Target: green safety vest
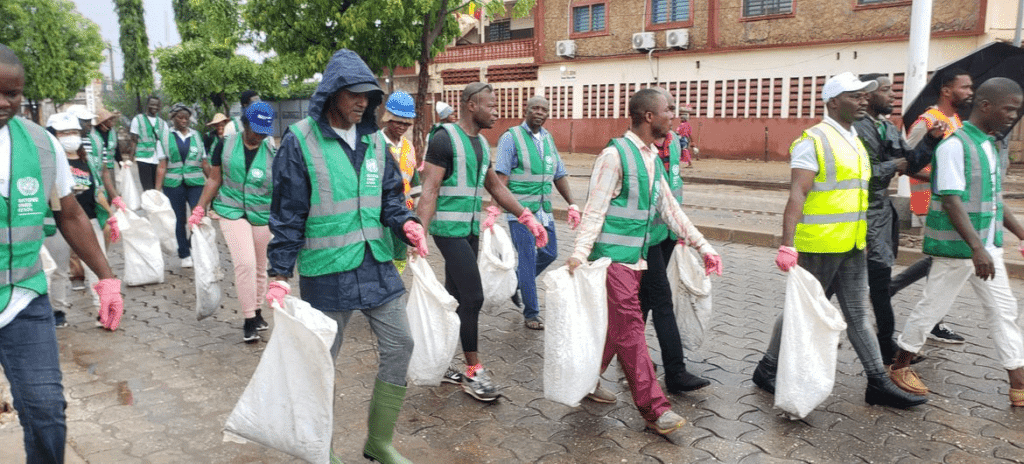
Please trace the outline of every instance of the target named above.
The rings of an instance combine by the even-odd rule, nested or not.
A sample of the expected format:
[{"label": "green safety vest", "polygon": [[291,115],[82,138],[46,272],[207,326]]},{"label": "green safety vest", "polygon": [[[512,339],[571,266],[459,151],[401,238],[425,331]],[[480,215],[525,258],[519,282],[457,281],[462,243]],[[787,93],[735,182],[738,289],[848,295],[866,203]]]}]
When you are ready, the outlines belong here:
[{"label": "green safety vest", "polygon": [[801,221],[796,226],[794,244],[797,251],[815,253],[840,253],[865,248],[867,229],[868,188],[871,172],[869,157],[863,144],[858,137],[855,146],[850,144],[833,126],[822,122],[806,130],[800,138],[793,142],[793,146],[808,137],[814,142],[819,169],[803,206]]},{"label": "green safety vest", "polygon": [[231,118],[231,122],[232,122],[235,133],[242,133],[244,129],[240,116],[236,116]]},{"label": "green safety vest", "polygon": [[272,192],[272,161],[274,151],[264,139],[248,170],[246,171],[243,138],[242,134],[225,135],[221,158],[222,184],[213,203],[213,209],[222,217],[233,220],[245,217],[252,225],[261,226],[268,224]]},{"label": "green safety vest", "polygon": [[650,174],[646,168],[639,148],[626,138],[612,139],[609,144],[614,146],[618,152],[623,171],[622,184],[619,194],[611,200],[601,231],[595,242],[588,260],[593,261],[603,257],[609,257],[614,262],[634,264],[647,254],[650,242],[649,238],[654,218],[657,214],[657,199],[660,192],[659,183],[665,169],[654,169],[653,187],[651,181]]},{"label": "green safety vest", "polygon": [[[108,140],[104,141],[98,130],[94,127],[90,133],[89,138],[92,144],[92,151],[89,155],[90,160],[94,157],[98,158],[99,162],[105,164],[108,169],[113,170],[116,162],[115,158],[115,154],[118,142],[116,133],[112,128],[107,137]],[[94,175],[99,175],[96,171]],[[90,161],[90,166],[93,164]]]},{"label": "green safety vest", "polygon": [[[666,139],[666,143],[670,143],[669,150],[669,170],[666,174],[666,178],[671,188],[671,193],[680,204],[683,197],[683,183],[680,173],[680,167],[679,163],[681,156],[681,148],[678,142],[678,135],[670,140]],[[656,215],[654,219],[650,236],[650,242],[655,244],[660,243],[668,238],[675,240],[677,238],[676,234],[670,231],[667,224],[663,220],[660,215]],[[658,168],[664,169],[663,164],[659,158],[656,162]]]},{"label": "green safety vest", "polygon": [[47,294],[47,283],[39,256],[44,237],[44,219],[50,210],[47,197],[55,182],[56,174],[56,154],[48,134],[43,128],[20,117],[14,117],[9,122],[11,141],[11,159],[19,161],[11,164],[9,197],[0,202],[0,224],[6,231],[0,238],[0,260],[4,264],[0,274],[0,313],[7,308],[15,286],[31,290],[40,295]]},{"label": "green safety vest", "polygon": [[553,139],[547,131],[541,141],[543,148],[543,153],[539,152],[533,137],[528,129],[521,125],[510,128],[508,132],[512,135],[519,158],[519,164],[509,172],[509,189],[524,208],[528,208],[535,213],[543,209],[546,213],[551,213],[551,198],[553,177],[558,160],[558,156]]},{"label": "green safety vest", "polygon": [[202,168],[202,161],[206,156],[205,148],[198,132],[194,132],[189,138],[189,152],[183,160],[178,148],[178,144],[173,134],[167,133],[164,145],[168,148],[168,159],[164,185],[170,187],[179,187],[184,180],[186,186],[204,186],[205,178]]},{"label": "green safety vest", "polygon": [[157,117],[158,124],[154,127],[150,122],[148,117],[144,114],[137,114],[134,119],[138,121],[137,126],[139,129],[140,134],[138,134],[139,139],[136,148],[135,159],[150,159],[155,156],[157,143],[162,143],[166,140],[167,132],[166,124]]},{"label": "green safety vest", "polygon": [[[963,127],[944,140],[940,145],[955,137],[961,142],[964,148],[965,189],[960,192],[933,192],[934,196],[929,206],[924,233],[923,252],[930,255],[953,258],[969,259],[973,256],[970,248],[954,227],[947,213],[942,206],[941,195],[958,195],[973,227],[984,245],[992,237],[994,246],[1002,246],[1003,203],[1000,170],[1001,159],[998,155],[994,156],[995,165],[991,164],[982,146],[991,138],[969,122],[965,122]],[[932,186],[940,168],[936,159],[932,161]],[[995,236],[990,237],[994,230]]]},{"label": "green safety vest", "polygon": [[[86,160],[92,176],[95,189],[95,196],[98,197],[105,192],[105,186],[102,174],[104,166],[104,156],[105,148],[103,142],[94,128],[89,134],[89,138],[92,146],[91,153],[87,153]],[[97,206],[97,211],[102,208]]]},{"label": "green safety vest", "polygon": [[310,208],[305,227],[305,244],[298,256],[299,275],[310,277],[345,272],[356,268],[364,261],[367,243],[376,262],[386,262],[394,259],[394,249],[389,232],[381,222],[382,187],[386,158],[386,147],[382,140],[375,140],[365,135],[362,140],[374,147],[366,149],[360,171],[356,171],[341,145],[341,140],[324,138],[317,123],[308,116],[290,126],[289,130],[296,136],[302,150],[310,178]]},{"label": "green safety vest", "polygon": [[484,151],[479,165],[469,136],[457,124],[447,123],[434,131],[446,130],[453,146],[453,173],[441,183],[437,200],[436,214],[429,231],[431,235],[445,237],[463,237],[479,234],[480,215],[485,176],[490,164],[487,140],[481,135],[477,136]]}]

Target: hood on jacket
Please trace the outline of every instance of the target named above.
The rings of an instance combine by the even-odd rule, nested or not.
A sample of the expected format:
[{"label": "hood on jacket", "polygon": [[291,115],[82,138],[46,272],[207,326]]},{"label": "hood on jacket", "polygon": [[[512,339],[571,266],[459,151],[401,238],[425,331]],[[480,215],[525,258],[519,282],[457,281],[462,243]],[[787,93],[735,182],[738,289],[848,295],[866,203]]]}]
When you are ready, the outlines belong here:
[{"label": "hood on jacket", "polygon": [[[311,98],[308,115],[319,122],[327,123],[325,109],[332,100],[332,96],[340,90],[353,85],[369,83],[378,86],[377,79],[364,62],[355,52],[346,49],[336,51],[329,61],[323,73],[321,81]],[[373,131],[377,130],[375,109],[382,103],[383,91],[371,91],[368,95],[368,105],[358,126],[369,125]]]}]

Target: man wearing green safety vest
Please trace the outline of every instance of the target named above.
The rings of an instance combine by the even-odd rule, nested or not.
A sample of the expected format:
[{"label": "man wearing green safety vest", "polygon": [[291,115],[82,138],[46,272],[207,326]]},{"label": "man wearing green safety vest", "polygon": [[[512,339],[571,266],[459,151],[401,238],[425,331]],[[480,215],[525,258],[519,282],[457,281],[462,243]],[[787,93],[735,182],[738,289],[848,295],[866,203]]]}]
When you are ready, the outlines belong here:
[{"label": "man wearing green safety vest", "polygon": [[464,392],[481,401],[495,401],[500,394],[478,357],[478,321],[484,298],[477,260],[479,235],[482,229],[493,226],[497,214],[490,214],[488,220],[481,222],[482,197],[485,190],[501,206],[519,218],[536,238],[536,247],[545,247],[548,235],[529,208],[524,208],[497,176],[490,163],[489,144],[479,131],[493,126],[497,118],[497,107],[493,89],[487,84],[477,82],[467,85],[461,96],[459,123],[446,123],[433,130],[422,171],[423,192],[416,212],[428,229],[445,260],[445,287],[458,302],[457,313],[460,319],[460,339],[465,357],[465,370],[453,366],[444,374],[443,381],[462,385]]},{"label": "man wearing green safety vest", "polygon": [[131,154],[131,160],[136,162],[138,170],[141,186],[144,191],[152,189],[156,187],[157,166],[160,160],[165,157],[167,148],[164,143],[167,139],[168,127],[164,120],[160,118],[158,114],[161,106],[161,100],[155,96],[150,96],[147,100],[146,113],[137,115],[132,119],[129,131],[133,143],[129,150]]},{"label": "man wearing green safety vest", "polygon": [[392,445],[394,427],[406,393],[406,374],[413,347],[405,310],[405,287],[393,263],[394,249],[390,233],[416,247],[419,257],[428,254],[423,226],[406,206],[402,177],[396,161],[373,134],[378,130],[374,111],[384,96],[373,73],[353,51],[343,49],[335,52],[324,70],[322,79],[310,101],[308,116],[288,128],[272,166],[273,186],[269,225],[273,237],[268,248],[269,272],[268,301],[282,306],[290,288],[287,282],[297,261],[302,299],[338,323],[338,331],[330,352],[337,358],[346,326],[355,309],[362,312],[376,336],[380,362],[370,402],[367,439],[363,456],[385,464],[410,463]]},{"label": "man wearing green safety vest", "polygon": [[[866,251],[868,192],[871,169],[869,156],[851,123],[867,115],[868,93],[878,88],[877,81],[862,82],[851,73],[845,72],[826,80],[821,93],[827,112],[822,122],[808,129],[793,143],[790,151],[792,180],[789,199],[784,210],[782,241],[775,263],[785,273],[797,264],[815,276],[825,291],[837,294],[847,326],[847,334],[869,378],[865,400],[868,404],[907,408],[925,403],[926,397],[906,393],[895,386],[886,374],[871,318],[872,312],[868,295]],[[782,334],[783,317],[779,314],[766,353],[753,373],[753,381],[760,388],[773,394]]]},{"label": "man wearing green safety vest", "polygon": [[174,129],[167,134],[161,144],[167,149],[165,157],[159,161],[155,188],[162,191],[167,197],[176,217],[175,230],[177,245],[177,254],[183,268],[191,268],[193,264],[190,248],[191,244],[186,231],[186,223],[189,217],[187,213],[200,204],[205,178],[203,170],[203,163],[208,157],[199,133],[189,126],[193,110],[183,103],[176,103],[168,110]]},{"label": "man wearing green safety vest", "polygon": [[66,403],[63,390],[53,312],[47,297],[47,285],[39,255],[44,236],[44,219],[52,208],[56,224],[72,248],[101,279],[95,286],[101,300],[100,315],[104,327],[113,330],[119,325],[123,307],[119,280],[115,278],[101,250],[89,221],[72,192],[73,178],[61,144],[43,128],[16,115],[20,112],[25,80],[25,72],[20,60],[10,48],[0,43],[0,197],[0,225],[7,243],[0,245],[0,330],[0,366],[10,383],[13,403],[24,431],[26,461],[32,463],[63,463],[66,442]]},{"label": "man wearing green safety vest", "polygon": [[[502,135],[498,142],[495,172],[522,205],[534,211],[536,219],[546,228],[549,243],[543,248],[537,248],[534,235],[513,216],[508,217],[509,230],[518,255],[518,296],[512,300],[522,307],[525,327],[536,330],[542,330],[535,278],[557,259],[557,247],[556,232],[551,203],[553,184],[568,204],[567,220],[573,230],[579,225],[580,212],[572,197],[566,170],[557,150],[552,136],[543,126],[548,117],[549,103],[543,96],[537,95],[528,99],[524,107],[524,122],[511,128]],[[496,214],[500,212],[493,200],[488,209],[489,213]]]},{"label": "man wearing green safety vest", "polygon": [[987,314],[991,333],[998,359],[1008,374],[1010,386],[1009,395],[1012,407],[1024,407],[1024,336],[1019,322],[1020,310],[1009,285],[1002,247],[1003,226],[1023,241],[1020,250],[1024,253],[1024,228],[1009,209],[1005,209],[1002,194],[1002,161],[993,142],[992,134],[1005,132],[1016,121],[1024,99],[1021,87],[1011,79],[993,77],[982,84],[975,93],[975,102],[968,121],[938,145],[932,164],[932,199],[925,226],[923,252],[934,257],[925,286],[922,299],[911,312],[897,341],[899,348],[890,372],[891,379],[902,389],[923,395],[929,391],[908,365],[923,345],[930,329],[947,314],[964,284],[969,281]]},{"label": "man wearing green safety vest", "polygon": [[[647,267],[646,257],[655,216],[660,217],[674,233],[686,238],[703,256],[706,273],[714,272],[721,275],[721,259],[688,218],[672,195],[659,162],[655,142],[668,134],[673,116],[667,98],[658,90],[647,88],[635,93],[628,102],[631,125],[623,137],[612,139],[595,161],[590,184],[590,190],[572,255],[567,262],[570,274],[583,263],[606,257],[612,260],[606,275],[608,324],[602,363],[602,372],[616,356],[627,379],[633,401],[650,429],[661,435],[669,435],[687,422],[671,409],[671,405],[658,383],[646,342],[639,298],[639,291],[642,275]],[[604,403],[615,403],[615,395],[602,387],[599,382],[587,399]]]}]

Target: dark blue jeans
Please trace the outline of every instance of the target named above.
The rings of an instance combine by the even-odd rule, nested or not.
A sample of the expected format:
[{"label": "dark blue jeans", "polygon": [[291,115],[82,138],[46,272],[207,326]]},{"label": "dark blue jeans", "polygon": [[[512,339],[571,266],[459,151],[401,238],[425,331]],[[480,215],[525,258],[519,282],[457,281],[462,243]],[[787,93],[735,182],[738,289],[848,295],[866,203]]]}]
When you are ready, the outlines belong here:
[{"label": "dark blue jeans", "polygon": [[[197,205],[202,194],[203,186],[187,186],[183,183],[177,187],[163,187],[163,192],[167,196],[176,216],[176,222],[175,231],[178,247],[178,257],[183,259],[190,256],[190,244],[186,232],[186,225],[192,209]],[[188,203],[187,209],[186,202]]]},{"label": "dark blue jeans", "polygon": [[553,220],[545,228],[548,235],[548,244],[543,248],[537,248],[535,236],[523,225],[517,221],[513,220],[508,222],[512,241],[518,253],[518,260],[517,277],[524,307],[524,318],[533,318],[539,315],[539,306],[536,285],[536,277],[546,269],[557,257],[557,243]]},{"label": "dark blue jeans", "polygon": [[28,463],[63,463],[66,437],[65,402],[63,390],[53,312],[47,296],[43,295],[36,298],[6,326],[0,328],[0,363],[11,386],[14,407],[18,412],[19,420],[24,430],[24,445]]}]

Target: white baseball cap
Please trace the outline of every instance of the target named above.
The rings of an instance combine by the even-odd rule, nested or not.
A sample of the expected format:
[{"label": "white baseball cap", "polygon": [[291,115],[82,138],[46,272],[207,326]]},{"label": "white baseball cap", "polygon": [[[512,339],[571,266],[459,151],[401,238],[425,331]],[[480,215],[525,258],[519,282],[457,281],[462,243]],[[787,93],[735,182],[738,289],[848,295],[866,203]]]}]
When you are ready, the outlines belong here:
[{"label": "white baseball cap", "polygon": [[48,126],[59,132],[67,130],[81,130],[78,118],[74,115],[67,112],[60,113],[57,113],[48,118]]},{"label": "white baseball cap", "polygon": [[84,105],[76,104],[68,107],[65,112],[75,116],[79,119],[86,120],[90,120],[90,121],[96,117],[96,115],[87,109]]},{"label": "white baseball cap", "polygon": [[825,82],[821,92],[821,99],[826,102],[842,93],[854,91],[862,91],[871,92],[878,88],[878,82],[874,80],[865,82],[861,80],[851,72],[844,72],[833,76]]}]

